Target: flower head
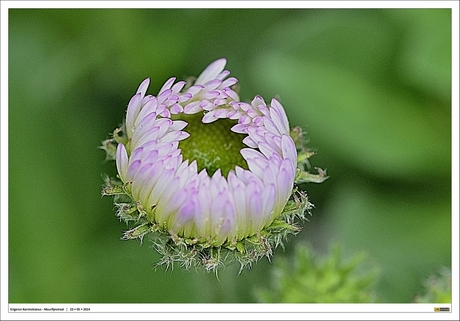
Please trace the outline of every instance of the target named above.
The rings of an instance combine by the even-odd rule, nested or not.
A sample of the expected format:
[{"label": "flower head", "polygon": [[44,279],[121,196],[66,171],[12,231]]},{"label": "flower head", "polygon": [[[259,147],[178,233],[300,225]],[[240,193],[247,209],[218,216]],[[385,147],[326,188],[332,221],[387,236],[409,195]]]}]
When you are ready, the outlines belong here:
[{"label": "flower head", "polygon": [[180,260],[187,268],[193,264],[202,264],[208,269],[214,269],[221,262],[222,252],[229,250],[242,265],[249,264],[261,257],[271,255],[273,246],[277,246],[285,235],[299,230],[293,223],[293,216],[302,216],[311,206],[304,193],[298,193],[294,188],[294,182],[298,173],[298,145],[291,136],[287,117],[283,107],[275,98],[268,104],[258,95],[249,103],[239,101],[239,97],[233,88],[237,81],[234,77],[228,78],[229,72],[224,69],[227,60],[219,59],[208,66],[191,86],[186,87],[186,82],[170,78],[160,90],[157,96],[146,95],[149,79],[144,80],[128,104],[124,126],[114,131],[114,138],[104,145],[117,144],[114,156],[120,182],[109,181],[103,193],[116,196],[117,214],[122,220],[135,222],[137,226],[125,233],[124,238],[142,238],[145,234],[153,232],[156,236],[154,240],[155,248],[164,255],[162,262],[169,263]]}]

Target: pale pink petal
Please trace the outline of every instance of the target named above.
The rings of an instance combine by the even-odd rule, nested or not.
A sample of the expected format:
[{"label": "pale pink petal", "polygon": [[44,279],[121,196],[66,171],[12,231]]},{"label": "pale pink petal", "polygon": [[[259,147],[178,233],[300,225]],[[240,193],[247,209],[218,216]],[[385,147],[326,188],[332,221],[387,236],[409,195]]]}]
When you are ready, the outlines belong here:
[{"label": "pale pink petal", "polygon": [[117,147],[116,158],[116,164],[118,173],[122,182],[126,182],[126,175],[128,167],[128,157],[126,149],[124,145],[120,143]]},{"label": "pale pink petal", "polygon": [[150,78],[146,78],[140,85],[136,93],[139,93],[143,98],[145,95],[150,82]]},{"label": "pale pink petal", "polygon": [[214,79],[223,71],[226,64],[226,58],[222,58],[215,61],[208,66],[200,75],[200,76],[196,79],[195,84],[204,84],[213,79]]}]

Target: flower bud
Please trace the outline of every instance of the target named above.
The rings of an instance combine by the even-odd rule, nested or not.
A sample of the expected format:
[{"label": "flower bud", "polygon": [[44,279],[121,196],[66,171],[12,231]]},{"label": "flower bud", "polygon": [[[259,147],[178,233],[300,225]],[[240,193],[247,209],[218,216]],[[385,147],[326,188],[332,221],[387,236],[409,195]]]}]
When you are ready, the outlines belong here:
[{"label": "flower bud", "polygon": [[[293,187],[296,177],[306,182],[309,174],[298,166],[298,150],[303,153],[302,162],[311,155],[299,149],[299,141],[293,140],[284,108],[275,98],[268,105],[261,96],[256,96],[250,103],[240,102],[238,94],[234,90],[238,79],[232,77],[228,78],[229,72],[225,69],[226,59],[219,59],[208,66],[194,82],[188,83],[171,78],[163,85],[157,96],[146,95],[150,80],[144,80],[128,104],[125,121],[122,127],[114,131],[113,138],[103,142],[103,148],[107,153],[107,158],[115,158],[119,182],[108,181],[102,195],[114,195],[117,216],[122,220],[135,225],[123,235],[123,239],[141,238],[150,233],[155,247],[163,256],[161,263],[171,264],[177,261],[186,266],[203,266],[208,270],[215,270],[225,259],[236,260],[243,266],[247,266],[262,257],[271,257],[274,247],[280,244],[287,234],[300,231],[293,219],[297,217],[303,220],[311,207],[305,194]],[[302,135],[297,128],[295,139]]]}]

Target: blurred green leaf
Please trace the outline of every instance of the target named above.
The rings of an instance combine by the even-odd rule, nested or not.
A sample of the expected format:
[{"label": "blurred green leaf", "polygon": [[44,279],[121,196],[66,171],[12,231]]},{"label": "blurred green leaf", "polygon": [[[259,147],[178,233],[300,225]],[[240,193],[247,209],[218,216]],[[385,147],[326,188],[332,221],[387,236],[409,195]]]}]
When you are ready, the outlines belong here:
[{"label": "blurred green leaf", "polygon": [[452,303],[452,274],[451,269],[444,266],[441,266],[436,272],[431,274],[428,278],[424,279],[423,282],[424,291],[420,293],[415,296],[414,301],[418,303]]},{"label": "blurred green leaf", "polygon": [[[296,106],[289,114],[297,125],[302,119],[312,133],[316,141],[320,141],[324,149],[329,149],[346,161],[348,165],[358,166],[370,173],[384,177],[419,176],[448,174],[450,170],[450,129],[449,122],[440,123],[431,121],[431,115],[422,109],[414,102],[403,97],[389,94],[383,90],[364,81],[345,71],[333,69],[328,66],[311,63],[293,58],[289,59],[283,54],[266,54],[258,59],[260,68],[266,70],[266,77],[264,81],[267,87],[285,93],[282,100],[285,106]],[[427,164],[436,164],[427,172]],[[294,82],[287,82],[288,78],[293,78]],[[439,115],[447,120],[447,115]]]},{"label": "blurred green leaf", "polygon": [[[329,12],[319,16],[291,21],[283,27],[267,32],[267,44],[275,49],[261,51],[253,61],[254,80],[264,91],[279,94],[295,125],[307,126],[315,140],[321,143],[322,148],[332,152],[352,166],[356,166],[369,173],[387,178],[438,176],[450,174],[450,111],[437,101],[423,100],[414,96],[411,90],[396,89],[398,78],[388,70],[394,69],[388,64],[397,51],[396,42],[391,36],[393,29],[383,24],[384,19],[373,12],[371,18],[360,11],[340,12],[335,15]],[[450,48],[447,41],[442,48]],[[325,23],[321,18],[327,19],[330,23]]]},{"label": "blurred green leaf", "polygon": [[341,247],[336,244],[325,257],[317,257],[307,245],[298,243],[293,257],[281,256],[274,259],[275,264],[269,285],[257,291],[257,296],[260,302],[269,303],[368,303],[376,300],[373,284],[378,273],[376,269],[367,270],[364,266],[365,254],[356,255],[349,259],[344,259]]},{"label": "blurred green leaf", "polygon": [[[404,41],[401,45],[400,52],[396,60],[396,68],[400,77],[427,94],[443,102],[449,102],[451,97],[451,71],[452,67],[451,62],[451,9],[420,9],[418,10],[397,10],[391,11],[391,17],[397,21],[400,25],[400,29],[404,31]],[[448,103],[444,107],[450,107]]]},{"label": "blurred green leaf", "polygon": [[448,200],[448,194],[441,189],[429,196],[420,188],[397,186],[382,188],[373,187],[360,179],[351,179],[346,181],[341,180],[332,192],[332,196],[325,209],[330,219],[325,229],[335,241],[345,245],[345,249],[352,251],[364,250],[369,254],[369,258],[382,267],[382,273],[377,286],[377,290],[384,302],[411,302],[413,296],[418,290],[421,278],[442,264],[449,266],[451,250],[451,227],[450,204]]}]

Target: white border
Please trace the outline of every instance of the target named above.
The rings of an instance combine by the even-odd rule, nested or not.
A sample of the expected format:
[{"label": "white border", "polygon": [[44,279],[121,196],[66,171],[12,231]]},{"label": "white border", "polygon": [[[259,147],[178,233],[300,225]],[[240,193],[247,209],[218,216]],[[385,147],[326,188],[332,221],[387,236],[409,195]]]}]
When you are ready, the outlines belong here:
[{"label": "white border", "polygon": [[460,223],[459,219],[460,211],[459,201],[460,189],[460,159],[459,155],[460,137],[460,110],[460,105],[459,92],[460,84],[459,71],[460,43],[459,2],[456,1],[452,9],[452,98],[452,120],[451,124],[452,128],[452,165],[451,173],[452,181],[451,200],[452,204],[451,217],[452,231],[451,229],[452,245],[452,302],[457,302],[456,311],[456,319],[459,319],[459,305],[460,300],[459,291],[459,286],[460,282],[459,277],[459,229]]},{"label": "white border", "polygon": [[186,8],[272,8],[276,9],[289,8],[322,8],[326,9],[341,8],[455,8],[454,4],[455,0],[445,1],[430,1],[426,0],[416,1],[319,1],[266,0],[252,1],[186,1],[182,0],[158,1],[127,1],[115,0],[110,2],[106,1],[1,1],[9,8]]},{"label": "white border", "polygon": [[[418,320],[434,320],[451,316],[450,312],[434,312],[434,307],[452,308],[450,304],[437,305],[433,304],[25,304],[10,304],[9,309],[17,311],[8,313],[11,319],[23,320],[32,315],[35,319],[44,320],[77,319],[97,319],[108,317],[112,320],[143,319],[215,320],[219,319],[244,320],[252,319],[259,320],[279,320],[288,318],[290,320],[301,320],[306,318],[318,320],[325,319],[352,320],[395,319],[402,320],[409,316]],[[41,312],[26,312],[41,309]],[[334,311],[325,313],[324,311]]]},{"label": "white border", "polygon": [[[247,319],[262,320],[299,319],[365,320],[406,319],[429,320],[459,320],[459,260],[458,255],[459,233],[459,144],[459,43],[459,1],[0,1],[1,9],[1,128],[1,231],[1,283],[0,294],[1,320],[64,320],[93,319],[98,320],[159,319],[170,320],[174,319],[185,320],[242,320]],[[255,304],[8,304],[8,207],[8,22],[8,8],[452,8],[452,147],[452,241],[453,245],[452,268],[452,302],[457,302],[455,306],[434,304]],[[452,312],[434,312],[434,307],[451,307]],[[67,312],[45,312],[44,308],[67,309]],[[43,312],[27,312],[27,310],[41,308]],[[13,312],[9,309],[25,309],[25,310]],[[91,312],[81,312],[88,307]]]}]

